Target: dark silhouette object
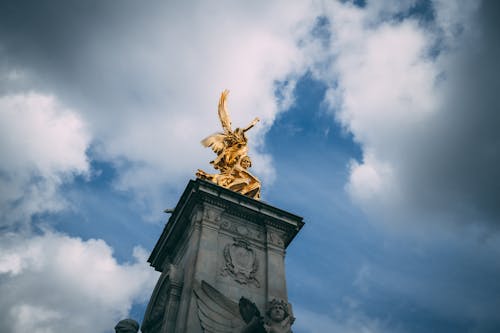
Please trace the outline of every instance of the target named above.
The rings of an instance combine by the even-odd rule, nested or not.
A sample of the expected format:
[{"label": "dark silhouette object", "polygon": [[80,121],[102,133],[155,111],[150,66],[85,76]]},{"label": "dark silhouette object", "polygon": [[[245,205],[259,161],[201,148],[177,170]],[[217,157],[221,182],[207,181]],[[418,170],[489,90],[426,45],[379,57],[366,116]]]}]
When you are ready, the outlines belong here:
[{"label": "dark silhouette object", "polygon": [[242,327],[241,333],[266,333],[263,323],[263,319],[256,305],[245,297],[241,297],[239,301],[239,308],[240,314],[244,321],[247,325],[243,328]]},{"label": "dark silhouette object", "polygon": [[115,327],[115,332],[118,333],[137,333],[139,329],[139,325],[138,322],[132,319],[124,319],[120,321],[119,321]]}]

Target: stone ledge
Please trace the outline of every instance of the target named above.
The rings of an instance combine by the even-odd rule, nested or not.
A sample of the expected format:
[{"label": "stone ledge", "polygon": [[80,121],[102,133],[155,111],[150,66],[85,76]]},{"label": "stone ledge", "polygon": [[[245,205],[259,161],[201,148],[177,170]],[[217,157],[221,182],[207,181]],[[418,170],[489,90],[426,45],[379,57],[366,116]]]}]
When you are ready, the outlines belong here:
[{"label": "stone ledge", "polygon": [[149,258],[148,261],[156,270],[161,272],[166,261],[175,255],[176,246],[189,227],[191,218],[190,214],[195,211],[196,207],[201,204],[206,203],[222,208],[225,214],[242,218],[248,222],[263,226],[271,226],[284,232],[284,248],[286,248],[304,225],[303,218],[265,203],[221,187],[213,183],[199,179],[194,180],[190,180],[180,199],[168,221],[162,233]]}]

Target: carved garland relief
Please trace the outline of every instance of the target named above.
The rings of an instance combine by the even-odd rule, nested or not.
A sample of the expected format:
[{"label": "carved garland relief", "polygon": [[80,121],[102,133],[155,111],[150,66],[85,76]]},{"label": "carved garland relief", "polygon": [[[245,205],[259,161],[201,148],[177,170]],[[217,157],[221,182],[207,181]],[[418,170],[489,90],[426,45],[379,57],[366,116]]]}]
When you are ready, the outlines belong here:
[{"label": "carved garland relief", "polygon": [[225,230],[229,231],[234,234],[241,235],[239,236],[257,240],[263,240],[264,236],[263,232],[256,230],[253,228],[249,228],[239,223],[230,223],[229,221],[225,221],[221,224],[221,228]]}]

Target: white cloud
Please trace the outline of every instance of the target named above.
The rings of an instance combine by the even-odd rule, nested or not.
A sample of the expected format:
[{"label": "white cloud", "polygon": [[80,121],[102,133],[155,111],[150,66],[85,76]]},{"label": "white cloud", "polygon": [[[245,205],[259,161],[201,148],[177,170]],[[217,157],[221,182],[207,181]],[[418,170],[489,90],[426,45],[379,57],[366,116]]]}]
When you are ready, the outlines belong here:
[{"label": "white cloud", "polygon": [[[274,92],[276,80],[294,79],[305,71],[305,61],[298,45],[298,39],[307,32],[314,19],[313,7],[308,1],[294,2],[260,2],[235,5],[231,1],[214,3],[190,1],[160,4],[156,8],[138,7],[126,3],[121,10],[123,20],[128,11],[134,10],[135,22],[133,26],[122,26],[122,22],[116,23],[125,38],[110,39],[105,36],[95,35],[89,46],[82,48],[82,64],[91,74],[81,76],[86,103],[78,106],[92,130],[99,145],[99,157],[106,160],[117,161],[124,158],[134,166],[120,168],[120,179],[116,184],[122,189],[128,188],[141,192],[164,188],[193,177],[197,168],[211,169],[210,162],[213,153],[199,144],[200,140],[221,129],[217,116],[217,101],[222,90],[228,88],[231,92],[227,101],[234,126],[246,126],[256,115],[262,120],[252,131],[250,156],[255,158],[255,172],[268,186],[272,181],[274,172],[270,158],[265,156],[263,136],[280,110]],[[95,83],[95,73],[102,71],[103,79]],[[265,166],[257,167],[257,161],[265,160]],[[148,197],[157,197],[158,191]]]},{"label": "white cloud", "polygon": [[361,144],[363,151],[363,160],[359,163],[352,160],[350,180],[346,187],[353,198],[367,208],[399,206],[401,192],[398,160],[407,154],[405,142],[409,140],[436,110],[437,101],[434,91],[434,84],[437,73],[434,64],[425,56],[431,43],[416,21],[408,20],[401,22],[386,22],[375,24],[367,24],[375,20],[381,9],[374,10],[370,7],[366,10],[354,7],[340,5],[328,12],[334,33],[331,49],[336,55],[336,59],[329,71],[321,77],[331,84],[332,75],[338,78],[337,83],[328,90],[326,100],[332,109],[336,109],[336,116],[343,126],[353,133],[355,140]]},{"label": "white cloud", "polygon": [[[187,178],[193,178],[197,168],[210,170],[213,153],[200,145],[201,139],[221,129],[217,116],[217,102],[222,89],[230,89],[228,104],[234,126],[246,126],[256,115],[262,120],[251,132],[250,155],[255,162],[253,170],[266,187],[271,187],[274,177],[272,158],[266,154],[264,135],[278,113],[291,104],[291,91],[297,78],[307,70],[307,60],[298,44],[308,34],[317,12],[317,6],[310,1],[259,1],[236,5],[230,1],[207,2],[203,1],[170,2],[154,1],[146,6],[135,1],[121,1],[118,9],[115,4],[96,2],[95,6],[103,15],[90,15],[85,12],[76,12],[66,3],[60,3],[58,10],[66,15],[51,15],[50,5],[41,5],[36,10],[41,20],[51,22],[50,29],[18,25],[19,19],[5,20],[7,34],[0,44],[2,55],[0,69],[5,69],[6,89],[48,91],[77,112],[92,136],[92,157],[114,163],[118,170],[115,184],[118,189],[129,190],[149,204],[149,210],[160,211],[167,195],[183,186]],[[276,82],[280,80],[287,80],[285,99],[280,101],[275,96]],[[82,43],[68,43],[65,30],[71,20],[72,35]],[[23,73],[22,78],[10,74],[14,72]]]},{"label": "white cloud", "polygon": [[2,161],[0,168],[0,203],[3,226],[13,226],[16,233],[8,232],[0,236],[0,310],[5,330],[9,332],[60,332],[68,330],[76,332],[101,332],[111,330],[118,320],[126,317],[133,302],[144,302],[151,292],[156,274],[146,263],[146,252],[140,248],[134,248],[133,263],[118,264],[113,256],[111,248],[102,240],[91,239],[86,241],[50,231],[37,236],[27,231],[31,229],[30,219],[35,213],[59,211],[69,206],[59,188],[65,183],[72,181],[75,175],[88,176],[89,166],[86,153],[90,140],[90,133],[83,120],[76,112],[65,107],[54,97],[37,93],[5,95],[0,98],[0,154]]},{"label": "white cloud", "polygon": [[134,262],[119,264],[113,256],[112,249],[102,240],[91,239],[86,241],[49,231],[42,235],[26,237],[16,234],[8,234],[1,237],[0,248],[0,292],[3,296],[0,300],[0,310],[4,330],[10,332],[102,332],[111,330],[117,321],[127,316],[133,302],[144,302],[149,297],[158,274],[146,264],[146,252],[138,247],[134,249]]},{"label": "white cloud", "polygon": [[[394,192],[398,190],[395,185],[394,174],[390,165],[381,163],[371,154],[365,155],[363,163],[361,164],[355,161],[351,161],[350,170],[350,180],[345,189],[354,197],[365,205],[369,205],[373,202],[380,204],[389,204],[385,202],[377,202],[386,198],[378,196],[380,192]],[[399,197],[395,193],[391,193],[391,198],[395,198]]]},{"label": "white cloud", "polygon": [[[368,3],[365,9],[346,3],[334,3],[324,6],[330,32],[328,41],[319,53],[309,53],[315,60],[315,76],[329,86],[325,99],[338,121],[351,133],[362,148],[363,156],[361,162],[351,161],[350,178],[346,188],[353,199],[371,214],[390,222],[441,221],[497,223],[500,213],[491,199],[499,194],[491,184],[498,181],[495,170],[500,164],[497,145],[498,137],[490,124],[497,116],[494,110],[500,106],[491,87],[498,84],[498,76],[492,75],[492,69],[497,65],[493,55],[499,51],[491,45],[495,24],[488,16],[487,6],[472,2],[464,7],[438,1],[430,4],[436,20],[425,25],[413,16],[394,18],[407,12],[413,4],[410,0],[400,7]],[[319,44],[310,43],[315,49]]]},{"label": "white cloud", "polygon": [[64,199],[58,195],[58,187],[76,174],[86,174],[88,170],[88,162],[85,152],[89,142],[89,135],[81,119],[75,112],[64,107],[58,103],[54,97],[35,93],[0,96],[0,203],[2,224],[10,224],[28,219],[33,214],[45,211],[56,211],[61,209],[65,206]]}]

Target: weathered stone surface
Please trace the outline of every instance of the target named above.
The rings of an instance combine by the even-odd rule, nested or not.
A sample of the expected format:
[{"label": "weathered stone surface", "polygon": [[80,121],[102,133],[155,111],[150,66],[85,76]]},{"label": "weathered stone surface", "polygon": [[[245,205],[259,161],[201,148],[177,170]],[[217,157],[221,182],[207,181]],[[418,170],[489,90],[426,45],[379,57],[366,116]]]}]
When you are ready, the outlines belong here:
[{"label": "weathered stone surface", "polygon": [[270,300],[279,299],[287,302],[287,297],[284,260],[286,248],[304,224],[301,217],[295,215],[205,181],[198,179],[189,183],[171,216],[148,260],[154,268],[162,273],[153,293],[141,329],[143,333],[158,332],[203,332],[200,322],[194,287],[204,281],[230,300],[236,302],[244,297],[254,302],[259,309],[265,309]]}]

